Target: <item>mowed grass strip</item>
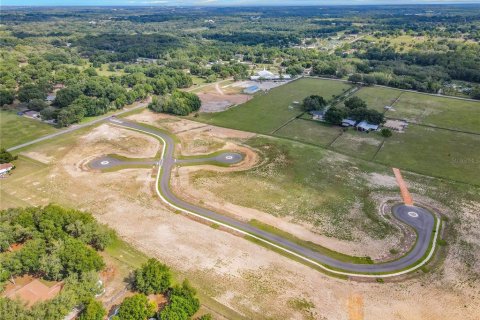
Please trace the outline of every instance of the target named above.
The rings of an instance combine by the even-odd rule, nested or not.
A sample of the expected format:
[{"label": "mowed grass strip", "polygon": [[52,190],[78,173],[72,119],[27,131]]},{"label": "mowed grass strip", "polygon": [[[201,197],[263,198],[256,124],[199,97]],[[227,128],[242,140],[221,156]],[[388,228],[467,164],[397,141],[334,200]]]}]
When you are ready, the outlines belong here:
[{"label": "mowed grass strip", "polygon": [[384,145],[376,157],[375,161],[431,176],[446,178],[477,185],[480,185],[480,177],[478,174],[480,167],[480,135],[468,134],[433,128],[414,125],[410,125],[406,132],[402,134],[395,134],[391,137],[387,139]]},{"label": "mowed grass strip", "polygon": [[327,99],[331,99],[333,95],[338,95],[352,87],[348,84],[343,82],[317,79],[299,79],[288,84],[272,89],[266,94],[261,93],[256,95],[253,99],[241,105],[219,113],[203,113],[195,119],[216,125],[226,127],[247,131],[266,134],[270,133],[277,129],[291,119],[303,113],[298,107],[292,107],[293,101],[301,102],[306,96],[314,94],[320,95]]},{"label": "mowed grass strip", "polygon": [[480,133],[480,102],[462,100],[450,98],[432,96],[408,92],[404,92],[394,106],[395,111],[386,111],[386,117],[406,119],[421,124],[470,132]]},{"label": "mowed grass strip", "polygon": [[339,126],[334,126],[324,123],[302,119],[296,119],[274,133],[275,135],[299,141],[321,146],[327,146],[343,132]]},{"label": "mowed grass strip", "polygon": [[57,131],[54,127],[50,125],[37,120],[31,119],[18,115],[14,112],[2,110],[0,112],[0,147],[5,148],[9,148],[29,141]]}]

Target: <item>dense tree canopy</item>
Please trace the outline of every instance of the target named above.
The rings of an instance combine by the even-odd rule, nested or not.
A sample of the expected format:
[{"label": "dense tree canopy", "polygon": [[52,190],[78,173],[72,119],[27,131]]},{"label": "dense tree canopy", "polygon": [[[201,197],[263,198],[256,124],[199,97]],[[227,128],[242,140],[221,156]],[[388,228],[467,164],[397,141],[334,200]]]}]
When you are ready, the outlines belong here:
[{"label": "dense tree canopy", "polygon": [[149,259],[141,268],[136,270],[134,274],[134,286],[136,290],[147,295],[151,294],[155,294],[162,293],[166,292],[170,286],[171,282],[171,274],[170,270],[166,265],[162,264],[155,259]]},{"label": "dense tree canopy", "polygon": [[179,91],[176,91],[170,95],[156,98],[156,96],[153,100],[149,105],[150,109],[156,112],[162,112],[185,116],[191,113],[200,109],[201,102],[197,95],[192,93]]},{"label": "dense tree canopy", "polygon": [[303,100],[303,110],[307,112],[314,111],[320,111],[324,109],[327,104],[327,102],[323,97],[316,95],[312,95],[307,97]]}]

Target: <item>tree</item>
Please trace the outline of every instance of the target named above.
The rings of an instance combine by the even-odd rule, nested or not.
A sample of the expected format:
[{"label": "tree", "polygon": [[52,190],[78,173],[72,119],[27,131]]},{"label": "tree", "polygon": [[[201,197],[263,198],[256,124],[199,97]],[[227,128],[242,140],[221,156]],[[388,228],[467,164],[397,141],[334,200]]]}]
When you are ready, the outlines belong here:
[{"label": "tree", "polygon": [[47,106],[47,102],[46,104],[45,100],[37,99],[33,99],[29,101],[27,107],[32,110],[36,111],[40,111],[46,108]]},{"label": "tree", "polygon": [[213,318],[211,314],[205,314],[201,316],[196,318],[196,320],[213,320]]},{"label": "tree", "polygon": [[303,101],[303,109],[305,112],[316,111],[320,111],[324,109],[327,104],[327,102],[323,97],[316,95],[312,95],[308,97],[306,97]]},{"label": "tree", "polygon": [[1,89],[0,92],[0,107],[11,104],[15,101],[14,100],[15,95],[13,90]]},{"label": "tree", "polygon": [[70,106],[59,111],[57,117],[57,122],[59,126],[64,127],[82,120],[85,114],[85,110],[81,106],[77,105],[78,106]]},{"label": "tree", "polygon": [[176,91],[169,96],[165,96],[154,98],[148,107],[152,110],[156,112],[162,112],[185,116],[199,109],[201,105],[201,102],[197,95],[192,93],[179,91]]},{"label": "tree", "polygon": [[17,159],[18,157],[19,156],[14,156],[3,148],[1,149],[0,150],[0,162],[1,164],[6,163],[12,162],[12,161]]},{"label": "tree", "polygon": [[382,136],[387,138],[392,136],[392,134],[393,134],[391,130],[387,128],[382,128],[380,132],[380,133]]},{"label": "tree", "polygon": [[383,123],[384,119],[384,114],[372,109],[368,109],[365,115],[365,120],[370,123],[379,125],[379,124]]},{"label": "tree", "polygon": [[91,271],[99,271],[104,267],[104,263],[100,255],[93,249],[87,246],[79,240],[72,238],[67,238],[64,242],[62,247],[59,251],[59,257],[61,261],[64,268],[64,272],[67,274],[80,274],[85,273]]},{"label": "tree", "polygon": [[147,297],[143,294],[137,294],[130,297],[125,298],[120,307],[117,316],[119,320],[145,320],[154,315],[155,311],[155,305],[149,301]]},{"label": "tree", "polygon": [[330,107],[326,112],[324,117],[325,121],[330,123],[333,124],[339,125],[341,124],[343,119],[347,116],[347,114],[346,110],[342,108]]},{"label": "tree", "polygon": [[358,83],[362,82],[362,75],[357,73],[350,75],[348,79],[348,81],[349,81],[355,84]]},{"label": "tree", "polygon": [[359,108],[367,108],[367,105],[365,101],[360,98],[356,96],[353,96],[345,101],[344,103],[345,107],[351,110]]},{"label": "tree", "polygon": [[291,75],[292,76],[296,76],[303,73],[304,69],[301,65],[293,65],[286,68],[286,73]]},{"label": "tree", "polygon": [[166,292],[169,287],[171,283],[171,273],[168,267],[155,259],[149,259],[146,263],[142,265],[140,269],[135,270],[134,275],[134,286],[136,290],[147,295],[151,294],[155,294],[162,293]]},{"label": "tree", "polygon": [[103,307],[103,306],[99,301],[92,299],[90,299],[84,306],[84,308],[81,313],[78,319],[81,320],[103,320],[106,314],[106,310]]},{"label": "tree", "polygon": [[31,84],[26,84],[19,89],[18,94],[18,99],[22,102],[28,102],[33,99],[36,99],[45,100],[46,96],[47,96],[46,89],[39,85]]},{"label": "tree", "polygon": [[56,97],[54,103],[57,107],[63,108],[68,106],[79,97],[82,95],[82,90],[77,86],[71,86],[73,87],[69,87],[62,89],[57,92]]},{"label": "tree", "polygon": [[196,292],[194,288],[190,286],[187,280],[184,280],[181,286],[175,286],[172,290],[170,294],[170,301],[169,305],[162,310],[159,315],[160,320],[185,320],[190,319],[191,316],[197,312],[200,306],[199,301],[195,296]]}]

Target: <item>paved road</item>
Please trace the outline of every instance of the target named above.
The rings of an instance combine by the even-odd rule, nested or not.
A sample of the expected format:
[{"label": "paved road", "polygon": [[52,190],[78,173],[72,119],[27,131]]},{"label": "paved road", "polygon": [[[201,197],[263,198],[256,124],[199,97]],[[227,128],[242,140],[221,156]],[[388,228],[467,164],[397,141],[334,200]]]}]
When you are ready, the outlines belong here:
[{"label": "paved road", "polygon": [[[15,146],[8,148],[7,151],[12,151],[43,141],[62,135],[68,133],[78,130],[82,128],[94,125],[111,118],[113,115],[105,115],[89,122],[82,124],[76,125],[72,125],[69,127],[52,134],[47,135],[31,141]],[[149,98],[146,102],[142,102],[134,107],[129,109],[123,110],[114,114],[116,116],[135,110],[146,107],[150,103],[151,99]]]},{"label": "paved road", "polygon": [[[393,213],[396,218],[414,228],[419,236],[414,247],[408,254],[397,260],[389,262],[376,264],[356,264],[340,261],[307,248],[276,235],[257,228],[246,223],[187,202],[179,198],[171,191],[170,186],[171,171],[176,164],[174,157],[174,140],[169,135],[150,127],[145,127],[138,123],[116,119],[110,119],[116,125],[150,134],[158,137],[164,141],[163,152],[159,174],[157,178],[159,195],[166,203],[178,210],[197,216],[203,217],[210,221],[214,221],[222,225],[253,237],[305,260],[314,263],[327,270],[340,274],[351,275],[359,273],[366,277],[376,277],[370,273],[390,273],[381,277],[395,276],[414,270],[407,268],[414,263],[422,260],[428,249],[433,230],[437,230],[435,234],[434,244],[425,262],[430,258],[435,246],[436,234],[438,234],[439,223],[435,224],[435,220],[432,214],[425,209],[414,206],[398,205],[393,207]],[[421,263],[415,269],[425,264]]]},{"label": "paved road", "polygon": [[[110,156],[104,156],[97,158],[88,163],[88,166],[93,169],[105,169],[118,167],[126,165],[152,165],[161,164],[161,161],[157,160],[145,160],[125,159],[125,160]],[[243,159],[243,155],[239,153],[229,152],[224,152],[214,156],[209,156],[207,155],[203,157],[187,159],[175,159],[174,162],[181,165],[201,163],[208,162],[208,163],[229,164],[235,164],[241,162]]]}]

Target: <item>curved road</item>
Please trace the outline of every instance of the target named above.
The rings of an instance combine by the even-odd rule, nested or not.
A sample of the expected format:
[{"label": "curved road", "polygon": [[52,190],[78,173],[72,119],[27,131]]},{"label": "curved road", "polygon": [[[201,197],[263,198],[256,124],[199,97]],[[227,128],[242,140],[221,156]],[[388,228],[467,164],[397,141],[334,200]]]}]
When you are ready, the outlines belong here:
[{"label": "curved road", "polygon": [[[405,256],[393,261],[375,264],[356,264],[340,261],[307,248],[276,235],[262,230],[248,224],[187,202],[179,198],[171,191],[170,186],[171,171],[176,164],[174,157],[174,149],[175,143],[173,139],[165,133],[150,127],[146,127],[137,123],[113,118],[109,120],[113,124],[155,136],[163,141],[163,150],[157,177],[157,193],[164,202],[175,209],[217,224],[253,238],[317,266],[329,272],[341,275],[363,277],[389,277],[401,275],[417,269],[426,263],[433,254],[439,229],[439,220],[435,223],[434,215],[422,207],[399,205],[393,207],[393,214],[397,219],[413,228],[417,234],[417,240],[413,248]],[[434,229],[435,231],[432,246],[427,254]],[[204,158],[197,161],[205,161]]]}]

